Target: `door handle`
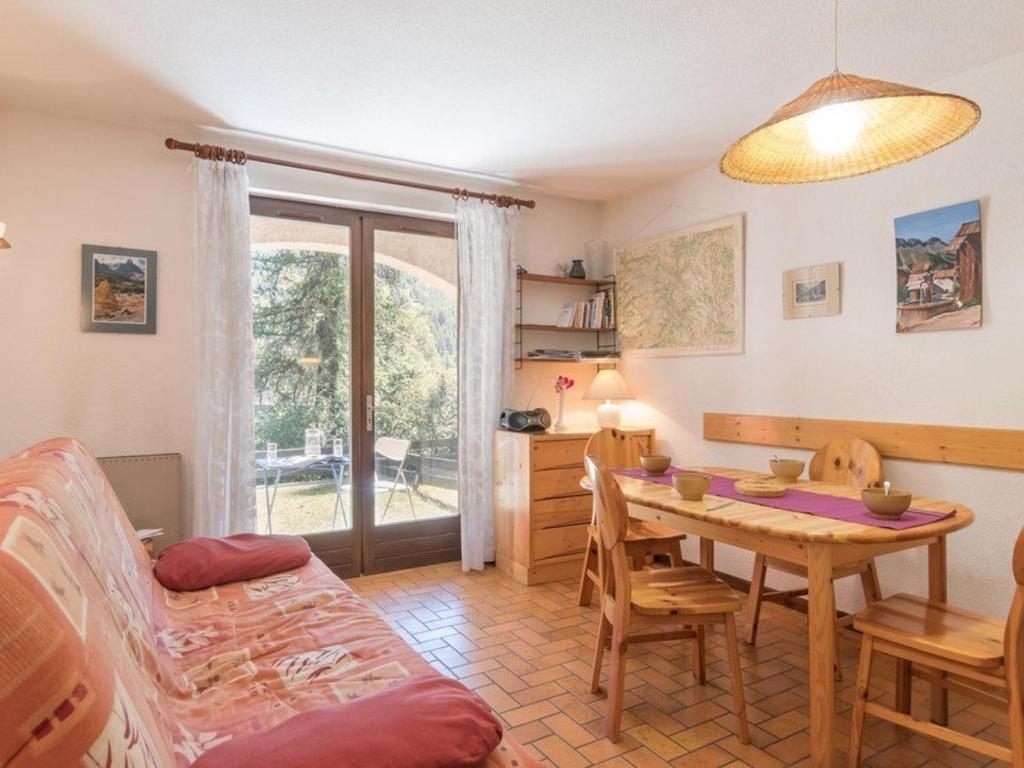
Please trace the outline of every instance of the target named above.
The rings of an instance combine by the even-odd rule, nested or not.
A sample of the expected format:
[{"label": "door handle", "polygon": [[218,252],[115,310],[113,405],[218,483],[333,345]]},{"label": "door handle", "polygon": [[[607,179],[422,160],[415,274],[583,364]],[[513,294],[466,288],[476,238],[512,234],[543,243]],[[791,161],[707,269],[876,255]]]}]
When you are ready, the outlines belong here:
[{"label": "door handle", "polygon": [[375,408],[374,403],[374,395],[366,395],[366,431],[372,433],[374,430],[374,412]]}]

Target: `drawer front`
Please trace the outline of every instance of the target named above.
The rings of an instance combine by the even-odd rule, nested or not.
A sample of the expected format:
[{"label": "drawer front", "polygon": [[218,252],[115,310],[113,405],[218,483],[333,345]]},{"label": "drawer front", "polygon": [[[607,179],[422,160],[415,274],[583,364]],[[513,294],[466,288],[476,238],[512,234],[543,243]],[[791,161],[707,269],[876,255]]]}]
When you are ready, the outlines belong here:
[{"label": "drawer front", "polygon": [[585,494],[589,495],[579,484],[584,475],[583,466],[563,469],[551,469],[532,472],[531,477],[531,500],[537,500]]},{"label": "drawer front", "polygon": [[579,467],[582,472],[586,439],[573,439],[571,440],[537,441],[532,442],[532,467],[533,471],[564,467]]},{"label": "drawer front", "polygon": [[592,514],[592,496],[589,494],[564,498],[548,499],[533,502],[531,506],[532,529],[536,531],[542,529],[570,525],[576,525],[590,522]]},{"label": "drawer front", "polygon": [[588,524],[577,525],[546,529],[534,532],[531,537],[531,555],[533,561],[564,555],[582,553],[586,546],[588,534]]}]

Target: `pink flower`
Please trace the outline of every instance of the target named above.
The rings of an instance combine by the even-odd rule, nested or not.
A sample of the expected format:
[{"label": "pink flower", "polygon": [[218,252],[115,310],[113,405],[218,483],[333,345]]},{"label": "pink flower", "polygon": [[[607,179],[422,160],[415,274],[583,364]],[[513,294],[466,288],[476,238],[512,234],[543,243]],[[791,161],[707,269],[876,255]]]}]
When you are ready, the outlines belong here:
[{"label": "pink flower", "polygon": [[562,394],[573,387],[575,383],[573,379],[561,375],[557,377],[555,384],[555,389],[556,393]]}]

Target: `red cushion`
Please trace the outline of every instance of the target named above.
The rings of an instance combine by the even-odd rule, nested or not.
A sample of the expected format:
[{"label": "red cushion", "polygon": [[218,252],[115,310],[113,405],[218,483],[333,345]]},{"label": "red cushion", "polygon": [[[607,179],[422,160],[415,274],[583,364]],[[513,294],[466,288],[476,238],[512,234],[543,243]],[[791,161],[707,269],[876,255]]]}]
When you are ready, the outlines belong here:
[{"label": "red cushion", "polygon": [[173,545],[162,552],[154,568],[155,576],[163,586],[176,591],[195,591],[221,584],[258,578],[300,567],[310,560],[311,553],[308,543],[300,537],[281,535],[262,535],[247,533],[222,538],[198,537]]},{"label": "red cushion", "polygon": [[191,768],[308,768],[315,766],[340,768],[476,768],[496,748],[502,738],[502,727],[487,705],[460,683],[438,675],[425,675],[411,678],[375,694],[349,702],[303,712],[270,729],[224,742],[203,753]]}]

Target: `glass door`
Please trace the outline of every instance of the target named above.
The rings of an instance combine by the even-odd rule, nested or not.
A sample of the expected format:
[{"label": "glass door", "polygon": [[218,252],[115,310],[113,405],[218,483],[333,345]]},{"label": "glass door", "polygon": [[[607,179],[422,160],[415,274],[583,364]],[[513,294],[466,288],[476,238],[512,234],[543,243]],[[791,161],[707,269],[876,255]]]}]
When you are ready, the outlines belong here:
[{"label": "glass door", "polygon": [[360,404],[364,406],[362,463],[372,470],[365,489],[364,572],[377,572],[460,559],[460,523],[458,515],[457,466],[458,383],[457,258],[453,223],[379,215],[365,218],[364,227],[363,334],[367,351],[362,378],[364,389]]},{"label": "glass door", "polygon": [[252,197],[251,217],[258,531],[304,535],[317,555],[342,576],[350,576],[460,558],[457,484],[457,282],[454,226],[450,223],[368,213],[308,203]]},{"label": "glass door", "polygon": [[353,331],[353,263],[358,254],[352,240],[358,237],[359,217],[342,209],[256,197],[251,199],[251,222],[257,493],[257,531],[304,535],[319,557],[343,577],[360,573],[359,523],[353,499],[352,425]]}]

